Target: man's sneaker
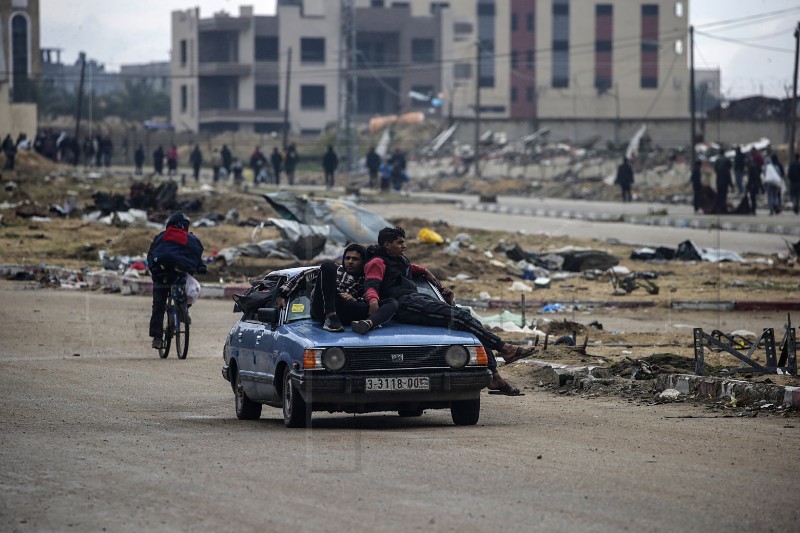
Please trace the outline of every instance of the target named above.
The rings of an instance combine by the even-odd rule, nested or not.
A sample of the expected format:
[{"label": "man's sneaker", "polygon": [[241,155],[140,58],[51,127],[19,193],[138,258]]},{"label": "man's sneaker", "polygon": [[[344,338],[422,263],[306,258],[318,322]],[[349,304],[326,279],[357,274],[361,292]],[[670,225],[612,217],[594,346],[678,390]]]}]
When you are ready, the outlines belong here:
[{"label": "man's sneaker", "polygon": [[323,329],[332,332],[341,332],[345,330],[339,319],[337,315],[332,315],[334,316],[327,317],[323,325]]},{"label": "man's sneaker", "polygon": [[160,337],[154,337],[151,346],[155,349],[161,349],[162,347],[162,338]]},{"label": "man's sneaker", "polygon": [[359,334],[366,334],[372,327],[372,322],[369,320],[358,320],[352,322],[351,326],[353,331]]}]

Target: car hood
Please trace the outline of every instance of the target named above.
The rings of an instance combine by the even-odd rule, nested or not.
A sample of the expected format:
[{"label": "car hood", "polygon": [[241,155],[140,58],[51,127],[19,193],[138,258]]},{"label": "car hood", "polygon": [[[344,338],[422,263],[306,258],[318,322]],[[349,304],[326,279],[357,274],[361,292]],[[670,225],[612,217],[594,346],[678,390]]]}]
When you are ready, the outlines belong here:
[{"label": "car hood", "polygon": [[317,322],[308,320],[285,325],[289,333],[305,339],[310,345],[323,346],[407,346],[452,344],[473,345],[480,344],[477,338],[471,333],[446,328],[403,324],[391,322],[364,335],[354,333],[349,326],[345,326],[345,331],[336,333],[324,330]]}]

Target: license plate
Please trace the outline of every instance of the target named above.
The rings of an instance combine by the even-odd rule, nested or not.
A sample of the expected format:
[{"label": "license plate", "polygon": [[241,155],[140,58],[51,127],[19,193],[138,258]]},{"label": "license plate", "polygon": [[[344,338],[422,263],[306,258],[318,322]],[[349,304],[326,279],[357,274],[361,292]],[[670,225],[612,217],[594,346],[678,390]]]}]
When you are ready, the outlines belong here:
[{"label": "license plate", "polygon": [[366,392],[394,391],[401,391],[430,390],[430,382],[428,377],[393,377],[389,378],[366,378],[365,383],[365,388]]}]

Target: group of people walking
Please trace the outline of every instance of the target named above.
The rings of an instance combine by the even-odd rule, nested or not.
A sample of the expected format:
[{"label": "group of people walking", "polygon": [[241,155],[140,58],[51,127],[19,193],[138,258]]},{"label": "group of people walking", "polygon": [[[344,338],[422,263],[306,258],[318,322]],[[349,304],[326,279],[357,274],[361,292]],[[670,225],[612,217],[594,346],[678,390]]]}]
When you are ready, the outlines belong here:
[{"label": "group of people walking", "polygon": [[796,154],[788,169],[784,169],[777,154],[772,152],[766,159],[754,146],[747,155],[742,151],[740,146],[736,146],[732,161],[725,153],[724,147],[713,164],[716,189],[716,200],[712,207],[704,203],[706,198],[702,177],[702,162],[698,160],[694,163],[690,178],[694,195],[693,204],[696,213],[702,212],[720,214],[729,213],[728,200],[729,191],[735,189],[742,199],[734,212],[755,214],[759,195],[766,193],[767,199],[767,206],[771,215],[777,215],[783,211],[783,192],[788,189],[790,199],[795,213],[800,215],[800,155]]}]

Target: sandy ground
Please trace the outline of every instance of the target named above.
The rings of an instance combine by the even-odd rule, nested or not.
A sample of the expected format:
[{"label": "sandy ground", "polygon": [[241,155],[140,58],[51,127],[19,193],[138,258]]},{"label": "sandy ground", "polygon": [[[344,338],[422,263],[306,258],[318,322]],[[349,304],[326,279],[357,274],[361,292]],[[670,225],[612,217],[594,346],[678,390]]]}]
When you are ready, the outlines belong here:
[{"label": "sandy ground", "polygon": [[[278,409],[266,408],[261,421],[246,423],[235,419],[231,389],[220,375],[222,342],[235,317],[229,302],[202,300],[194,307],[190,353],[187,360],[161,359],[147,345],[148,298],[48,290],[31,291],[4,284],[0,289],[0,531],[274,530],[281,528],[314,531],[434,530],[438,531],[533,530],[794,530],[800,519],[793,488],[799,466],[797,444],[800,428],[796,417],[764,412],[755,417],[738,416],[689,403],[662,405],[613,397],[587,398],[576,395],[559,395],[533,385],[522,398],[482,396],[482,418],[476,427],[454,427],[446,411],[429,412],[414,420],[387,413],[366,416],[316,415],[313,430],[286,430]],[[521,376],[516,366],[506,373]]]}]

